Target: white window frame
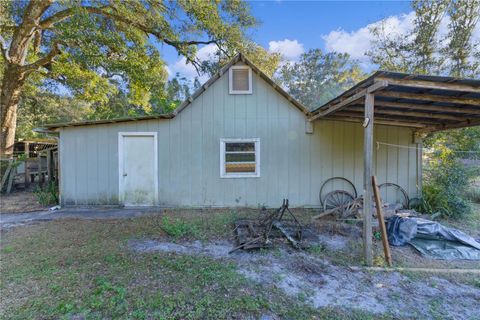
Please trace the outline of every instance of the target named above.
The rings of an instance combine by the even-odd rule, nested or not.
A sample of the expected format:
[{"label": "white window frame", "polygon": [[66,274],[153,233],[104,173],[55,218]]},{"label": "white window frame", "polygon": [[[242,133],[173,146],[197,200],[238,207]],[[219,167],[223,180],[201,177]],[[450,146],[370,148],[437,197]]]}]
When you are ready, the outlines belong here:
[{"label": "white window frame", "polygon": [[[232,94],[252,94],[253,90],[252,89],[253,84],[252,81],[252,70],[250,67],[241,65],[243,66],[234,66],[230,67],[229,72],[229,93]],[[248,74],[249,90],[234,90],[233,87],[233,70],[235,70],[236,69],[244,69],[248,70]]]},{"label": "white window frame", "polygon": [[[260,138],[243,138],[239,139],[233,138],[220,138],[220,178],[256,178],[260,177]],[[255,143],[255,172],[251,173],[227,173],[225,169],[225,165],[226,145],[228,143]]]}]

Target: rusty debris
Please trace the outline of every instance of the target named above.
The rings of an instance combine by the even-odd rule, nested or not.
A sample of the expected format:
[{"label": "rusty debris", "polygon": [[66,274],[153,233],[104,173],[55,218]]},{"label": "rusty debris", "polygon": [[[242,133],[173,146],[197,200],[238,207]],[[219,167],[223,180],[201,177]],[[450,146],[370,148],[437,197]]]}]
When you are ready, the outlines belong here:
[{"label": "rusty debris", "polygon": [[306,245],[301,241],[304,239],[304,228],[296,217],[289,208],[289,203],[288,199],[284,199],[281,207],[272,212],[268,212],[266,209],[262,209],[259,219],[240,219],[236,221],[234,231],[237,243],[236,247],[232,249],[229,253],[235,252],[240,249],[246,250],[273,247],[273,239],[284,238],[295,248],[300,249]]}]

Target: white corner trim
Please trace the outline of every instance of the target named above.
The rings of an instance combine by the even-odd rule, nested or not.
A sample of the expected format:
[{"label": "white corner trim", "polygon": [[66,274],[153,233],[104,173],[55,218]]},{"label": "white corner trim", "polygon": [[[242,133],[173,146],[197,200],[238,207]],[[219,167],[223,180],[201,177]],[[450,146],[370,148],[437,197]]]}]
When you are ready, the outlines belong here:
[{"label": "white corner trim", "polygon": [[123,145],[123,138],[127,136],[152,136],[154,139],[154,175],[155,177],[154,182],[155,194],[154,205],[158,204],[158,168],[158,147],[157,132],[118,132],[118,183],[119,191],[118,198],[120,204],[124,204],[123,193],[123,185],[122,181],[123,175],[123,164],[122,162],[124,154]]},{"label": "white corner trim", "polygon": [[[256,178],[260,177],[261,160],[260,155],[260,138],[220,138],[220,178]],[[230,142],[253,142],[255,145],[255,173],[225,173],[225,159],[226,143]]]},{"label": "white corner trim", "polygon": [[[253,88],[252,75],[252,69],[248,66],[243,65],[239,66],[238,65],[236,66],[231,66],[229,69],[229,94],[252,94],[253,91],[252,86]],[[233,70],[235,70],[236,69],[244,69],[248,70],[249,90],[233,90]]]}]

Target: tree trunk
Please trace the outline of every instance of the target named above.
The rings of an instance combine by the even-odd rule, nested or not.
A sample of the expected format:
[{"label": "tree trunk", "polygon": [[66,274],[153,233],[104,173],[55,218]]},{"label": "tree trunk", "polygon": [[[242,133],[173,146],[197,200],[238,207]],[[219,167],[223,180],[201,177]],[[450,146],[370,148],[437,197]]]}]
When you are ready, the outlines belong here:
[{"label": "tree trunk", "polygon": [[17,108],[27,73],[24,67],[30,43],[34,34],[38,29],[41,17],[54,0],[31,0],[25,10],[22,23],[15,29],[8,52],[8,58],[5,62],[4,73],[1,85],[0,106],[0,120],[1,124],[0,147],[0,158],[8,158],[12,157],[15,138],[17,112]]},{"label": "tree trunk", "polygon": [[1,86],[1,96],[0,103],[1,117],[0,154],[0,158],[10,158],[13,154],[13,150],[15,138],[17,111],[17,107],[20,99],[21,91],[25,81],[25,72],[21,71],[19,67],[12,64],[6,63],[4,74]]}]

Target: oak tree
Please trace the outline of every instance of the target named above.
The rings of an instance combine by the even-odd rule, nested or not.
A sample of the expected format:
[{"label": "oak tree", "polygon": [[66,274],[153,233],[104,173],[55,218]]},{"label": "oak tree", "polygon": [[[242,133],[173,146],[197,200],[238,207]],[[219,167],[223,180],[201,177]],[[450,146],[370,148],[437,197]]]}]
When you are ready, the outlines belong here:
[{"label": "oak tree", "polygon": [[16,127],[18,106],[28,82],[35,77],[39,77],[37,86],[51,86],[54,91],[64,91],[68,95],[81,97],[83,100],[104,103],[121,94],[130,103],[147,108],[166,97],[165,86],[168,75],[159,51],[164,46],[172,47],[190,63],[200,70],[202,63],[195,56],[198,46],[212,44],[221,52],[232,55],[239,43],[244,43],[246,30],[256,25],[256,20],[252,17],[246,4],[238,0],[214,1],[193,1],[185,0],[173,1],[145,0],[133,1],[99,0],[84,1],[76,0],[39,0],[23,1],[0,1],[1,91],[1,123],[0,156],[12,155]]}]

